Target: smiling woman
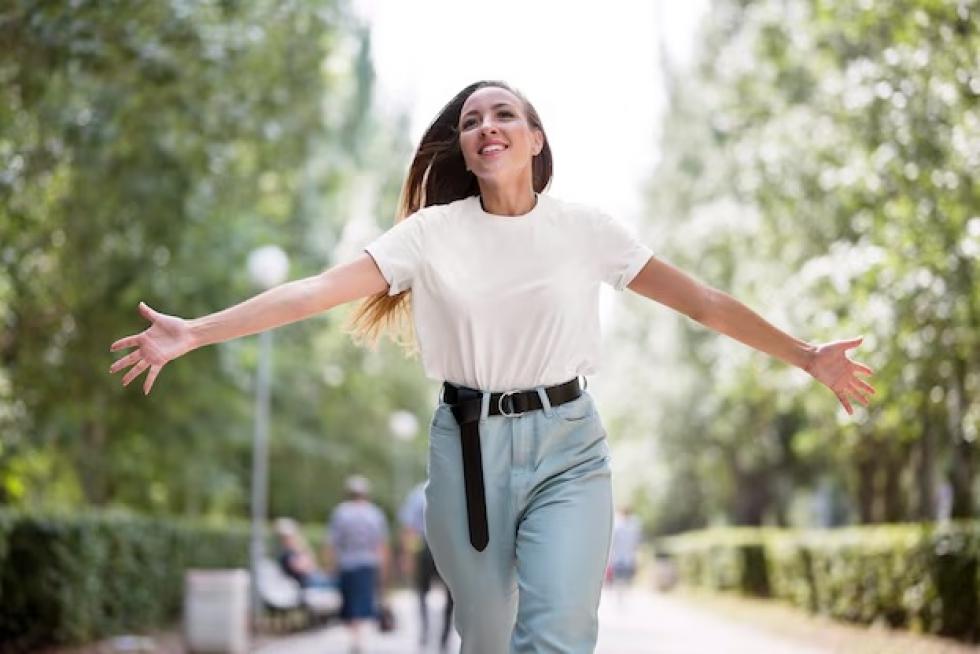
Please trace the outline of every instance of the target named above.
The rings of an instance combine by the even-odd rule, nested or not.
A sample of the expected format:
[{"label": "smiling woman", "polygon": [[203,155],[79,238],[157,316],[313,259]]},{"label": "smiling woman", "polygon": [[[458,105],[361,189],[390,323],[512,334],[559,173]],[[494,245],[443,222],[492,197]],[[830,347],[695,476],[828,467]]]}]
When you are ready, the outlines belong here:
[{"label": "smiling woman", "polygon": [[353,299],[368,297],[353,319],[358,335],[371,340],[384,330],[412,324],[426,375],[444,382],[430,444],[425,533],[435,561],[457,603],[456,621],[465,654],[553,651],[592,653],[597,638],[597,609],[612,527],[612,500],[607,436],[589,395],[578,380],[600,368],[598,298],[603,282],[618,290],[626,288],[664,304],[720,332],[807,371],[833,390],[850,413],[850,398],[865,403],[874,389],[855,375],[871,371],[844,355],[859,339],[812,346],[777,329],[742,304],[658,259],[614,219],[590,207],[563,202],[544,193],[551,179],[552,161],[547,136],[533,105],[503,82],[482,81],[463,88],[439,113],[422,138],[403,185],[398,224],[368,246],[360,258],[311,278],[286,284],[222,312],[189,322],[142,309],[154,324],[146,332],[119,340],[112,348],[137,347],[113,366],[113,371],[132,366],[126,384],[150,367],[149,386],[164,363],[190,349],[294,321]]}]

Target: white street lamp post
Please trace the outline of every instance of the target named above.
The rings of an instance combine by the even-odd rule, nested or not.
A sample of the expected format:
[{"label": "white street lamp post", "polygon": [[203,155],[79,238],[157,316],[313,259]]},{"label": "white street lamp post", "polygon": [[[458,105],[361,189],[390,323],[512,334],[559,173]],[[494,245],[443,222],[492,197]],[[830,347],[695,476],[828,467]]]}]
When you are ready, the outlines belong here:
[{"label": "white street lamp post", "polygon": [[[404,444],[404,449],[413,440],[419,429],[418,420],[413,413],[401,409],[392,413],[389,418],[389,429],[393,437],[398,441]],[[406,467],[408,461],[407,452],[399,452],[395,452],[394,506],[397,507],[402,496],[407,491],[405,487]]]},{"label": "white street lamp post", "polygon": [[[260,618],[262,609],[257,582],[257,576],[260,562],[264,558],[265,528],[267,510],[269,401],[269,387],[272,352],[272,332],[267,330],[259,335],[260,348],[256,379],[255,425],[253,445],[251,496],[251,545],[250,549],[251,585],[251,601],[253,624]],[[247,264],[249,275],[254,284],[264,290],[282,283],[288,276],[288,257],[278,246],[263,246],[250,253]]]}]

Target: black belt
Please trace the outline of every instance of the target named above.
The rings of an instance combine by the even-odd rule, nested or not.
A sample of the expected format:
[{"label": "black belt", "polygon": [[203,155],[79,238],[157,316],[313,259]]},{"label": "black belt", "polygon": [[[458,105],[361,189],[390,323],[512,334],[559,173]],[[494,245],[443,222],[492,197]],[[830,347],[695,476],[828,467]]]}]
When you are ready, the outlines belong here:
[{"label": "black belt", "polygon": [[[484,480],[480,442],[479,425],[482,409],[482,392],[471,388],[454,386],[447,382],[443,386],[443,400],[450,405],[454,416],[460,427],[462,457],[470,539],[472,546],[479,551],[484,551],[489,541]],[[523,391],[512,391],[490,394],[489,415],[502,415],[508,417],[515,417],[527,412],[542,409],[541,398],[536,390]],[[578,378],[544,389],[551,406],[557,406],[578,398],[582,393]]]}]

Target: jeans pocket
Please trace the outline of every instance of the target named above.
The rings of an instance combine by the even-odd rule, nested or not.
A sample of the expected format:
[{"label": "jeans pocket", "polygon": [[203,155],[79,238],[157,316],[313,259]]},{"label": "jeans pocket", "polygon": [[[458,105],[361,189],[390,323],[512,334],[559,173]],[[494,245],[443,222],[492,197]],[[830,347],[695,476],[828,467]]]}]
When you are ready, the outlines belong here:
[{"label": "jeans pocket", "polygon": [[452,412],[450,404],[441,403],[437,406],[430,424],[430,434],[435,435],[435,434],[452,435],[457,434],[459,429],[458,424]]},{"label": "jeans pocket", "polygon": [[553,407],[555,413],[561,421],[568,423],[583,422],[591,418],[595,415],[595,407],[591,396],[584,391],[578,398],[569,402]]}]

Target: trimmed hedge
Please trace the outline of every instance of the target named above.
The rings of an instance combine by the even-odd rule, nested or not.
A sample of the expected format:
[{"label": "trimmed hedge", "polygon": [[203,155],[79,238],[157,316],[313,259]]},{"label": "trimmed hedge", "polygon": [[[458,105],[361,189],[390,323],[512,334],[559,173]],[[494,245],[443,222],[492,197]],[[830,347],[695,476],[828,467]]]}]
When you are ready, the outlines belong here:
[{"label": "trimmed hedge", "polygon": [[881,525],[830,530],[728,529],[707,530],[664,539],[660,546],[674,557],[682,582],[711,589],[777,598],[816,613],[863,624],[883,622],[895,627],[976,641],[980,635],[980,521],[942,524]]},{"label": "trimmed hedge", "polygon": [[769,582],[763,545],[759,530],[748,528],[729,528],[723,530],[717,529],[695,532],[663,540],[664,549],[674,557],[681,580],[689,584],[720,591],[733,591],[755,596],[769,596]]},{"label": "trimmed hedge", "polygon": [[197,567],[248,567],[249,525],[242,523],[220,526],[120,514],[28,515],[0,511],[0,651],[25,650],[43,645],[86,643],[112,634],[170,625],[180,614],[185,569]]}]

